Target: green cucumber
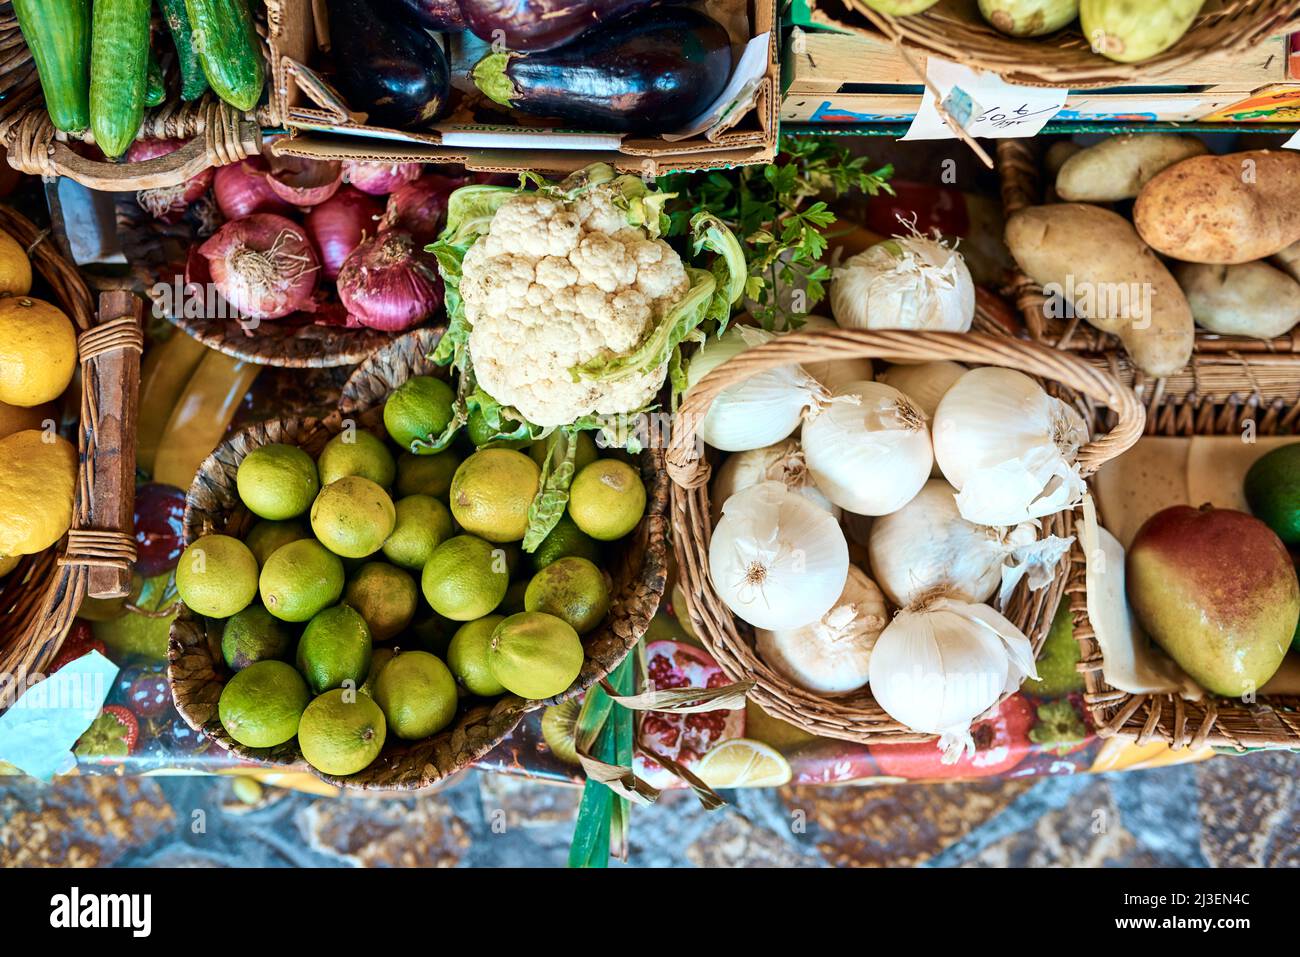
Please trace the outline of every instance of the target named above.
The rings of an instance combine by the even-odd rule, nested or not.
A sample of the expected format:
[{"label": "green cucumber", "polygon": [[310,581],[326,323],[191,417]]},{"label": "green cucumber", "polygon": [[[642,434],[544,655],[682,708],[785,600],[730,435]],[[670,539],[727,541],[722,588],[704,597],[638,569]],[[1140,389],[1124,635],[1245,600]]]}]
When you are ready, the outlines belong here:
[{"label": "green cucumber", "polygon": [[94,0],[91,55],[90,108],[91,127],[96,143],[107,157],[116,158],[126,151],[138,134],[144,114],[150,44],[150,0]]},{"label": "green cucumber", "polygon": [[155,107],[161,105],[164,101],[167,93],[164,76],[160,65],[152,49],[150,49],[147,64],[146,87],[145,103],[146,107]]},{"label": "green cucumber", "polygon": [[192,39],[209,84],[221,99],[240,110],[251,111],[261,98],[265,77],[260,47],[247,0],[186,0],[186,7],[192,28]]},{"label": "green cucumber", "polygon": [[207,79],[193,42],[190,20],[184,0],[159,0],[159,4],[175,46],[181,78],[181,97],[186,102],[198,99],[209,87]]},{"label": "green cucumber", "polygon": [[91,6],[89,0],[13,0],[13,8],[22,33],[35,62],[50,117],[55,127],[63,132],[82,133],[90,124],[89,97],[89,71],[91,40]]}]

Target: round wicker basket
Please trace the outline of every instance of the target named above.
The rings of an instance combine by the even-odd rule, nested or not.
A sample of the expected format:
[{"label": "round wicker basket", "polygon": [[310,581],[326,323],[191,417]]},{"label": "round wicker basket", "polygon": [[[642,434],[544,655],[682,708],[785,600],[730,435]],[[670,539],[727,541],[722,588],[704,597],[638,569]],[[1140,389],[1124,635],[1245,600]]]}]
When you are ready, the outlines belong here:
[{"label": "round wicker basket", "polygon": [[[390,738],[379,758],[362,772],[342,778],[319,775],[339,787],[355,789],[406,790],[428,787],[475,762],[504,739],[528,711],[578,695],[606,676],[644,634],[657,609],[666,582],[668,482],[661,450],[642,454],[641,471],[649,495],[646,514],[637,530],[624,541],[607,569],[614,583],[611,611],[602,625],[584,638],[585,661],[580,675],[564,693],[546,701],[527,701],[508,694],[493,700],[467,698],[453,725],[429,739],[409,743]],[[345,387],[339,411],[324,420],[305,418],[259,423],[231,436],[204,462],[188,494],[184,526],[185,544],[213,531],[241,536],[254,520],[240,502],[235,483],[238,465],[252,449],[275,442],[297,445],[315,457],[330,438],[350,423],[383,436],[382,405],[391,390],[415,374],[446,376],[448,371],[428,359],[441,330],[421,330],[403,336],[358,368]],[[220,623],[203,619],[183,606],[170,632],[168,672],[177,709],[188,723],[226,749],[253,761],[295,765],[302,760],[295,740],[273,749],[249,749],[229,739],[217,716],[217,702],[228,675],[219,649]]]},{"label": "round wicker basket", "polygon": [[[1115,426],[1079,450],[1078,462],[1085,477],[1135,443],[1143,431],[1144,413],[1134,394],[1107,371],[1093,367],[1080,358],[1029,342],[991,334],[841,330],[793,334],[744,352],[713,371],[694,387],[679,411],[668,459],[672,487],[672,512],[678,572],[690,617],[702,640],[731,680],[753,679],[757,684],[749,696],[767,713],[814,734],[864,743],[896,743],[934,739],[900,725],[879,707],[868,688],[846,696],[825,697],[797,687],[765,663],[755,652],[752,628],[735,618],[716,592],[708,575],[708,555],[711,533],[708,462],[698,454],[695,427],[720,391],[764,369],[787,364],[864,357],[906,362],[943,360],[1016,369],[1040,378],[1052,393],[1075,406],[1090,400],[1116,412]],[[1067,585],[1062,566],[1050,586],[1032,592],[1023,580],[1001,612],[1030,639],[1037,655]],[[1074,513],[1062,512],[1042,520],[1043,535],[1072,535]]]}]

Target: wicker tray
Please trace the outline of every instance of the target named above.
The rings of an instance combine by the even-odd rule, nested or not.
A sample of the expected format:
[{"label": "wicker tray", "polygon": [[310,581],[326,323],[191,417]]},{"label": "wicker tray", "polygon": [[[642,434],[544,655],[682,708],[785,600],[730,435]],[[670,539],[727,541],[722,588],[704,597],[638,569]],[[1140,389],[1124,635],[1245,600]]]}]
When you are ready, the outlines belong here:
[{"label": "wicker tray", "polygon": [[[764,663],[754,650],[752,628],[736,619],[718,596],[708,576],[708,553],[711,534],[708,462],[696,455],[695,426],[719,391],[766,368],[787,364],[863,357],[912,362],[941,360],[1013,368],[1041,378],[1058,397],[1086,409],[1089,401],[1115,411],[1116,425],[1078,451],[1081,470],[1086,477],[1136,442],[1143,430],[1143,411],[1134,394],[1109,373],[1077,357],[1030,342],[989,334],[841,330],[794,334],[746,351],[722,365],[697,384],[681,407],[669,454],[675,551],[687,608],[697,633],[731,680],[753,679],[757,684],[749,696],[766,712],[814,734],[864,743],[895,743],[935,739],[900,725],[877,705],[868,687],[849,696],[824,697],[797,687]],[[1065,558],[1052,584],[1034,593],[1022,580],[1002,611],[1030,640],[1038,654],[1066,587]],[[1042,535],[1073,535],[1074,513],[1062,512],[1042,520]]]},{"label": "wicker tray", "polygon": [[[583,638],[586,659],[579,677],[565,692],[548,701],[525,701],[509,694],[492,701],[469,699],[452,726],[429,739],[405,743],[391,737],[378,759],[364,771],[342,778],[320,774],[323,779],[350,789],[408,790],[427,787],[473,763],[498,744],[529,711],[578,695],[607,675],[645,633],[655,613],[666,582],[668,483],[660,450],[642,454],[641,471],[649,495],[646,514],[637,530],[628,538],[609,571],[614,581],[612,607],[603,625]],[[290,419],[257,424],[231,436],[204,463],[187,497],[184,531],[185,544],[213,531],[241,535],[252,525],[252,516],[240,505],[234,479],[239,463],[252,449],[275,441],[298,445],[314,455],[350,421],[382,435],[382,403],[391,390],[415,374],[446,376],[448,371],[427,359],[441,330],[419,330],[402,337],[359,367],[346,385],[339,411],[326,419]],[[226,749],[248,759],[275,764],[296,764],[302,759],[295,740],[273,749],[249,749],[229,739],[217,717],[217,703],[228,673],[221,659],[218,628],[182,606],[170,634],[168,671],[176,706],[188,724]]]}]

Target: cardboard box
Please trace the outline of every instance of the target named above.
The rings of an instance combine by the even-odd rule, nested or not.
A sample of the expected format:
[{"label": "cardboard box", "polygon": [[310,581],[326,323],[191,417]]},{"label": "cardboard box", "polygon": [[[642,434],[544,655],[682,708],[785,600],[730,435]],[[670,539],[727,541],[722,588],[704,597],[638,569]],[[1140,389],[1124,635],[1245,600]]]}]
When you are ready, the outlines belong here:
[{"label": "cardboard box", "polygon": [[676,142],[661,138],[561,132],[526,126],[494,126],[446,122],[427,132],[411,133],[367,125],[311,67],[324,21],[323,0],[267,0],[274,102],[279,115],[292,134],[272,145],[276,153],[320,158],[457,163],[474,170],[490,172],[540,171],[563,174],[595,162],[608,162],[621,171],[657,176],[669,172],[768,163],[776,156],[779,75],[776,0],[745,0],[751,38],[769,34],[767,68],[757,87],[754,103],[731,127],[708,138],[702,135]]}]

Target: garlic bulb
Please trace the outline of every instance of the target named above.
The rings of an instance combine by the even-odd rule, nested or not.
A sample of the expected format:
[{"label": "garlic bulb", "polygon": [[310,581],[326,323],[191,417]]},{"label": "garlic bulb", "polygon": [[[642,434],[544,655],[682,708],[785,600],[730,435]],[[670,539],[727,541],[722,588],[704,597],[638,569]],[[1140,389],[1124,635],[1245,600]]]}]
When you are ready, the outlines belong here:
[{"label": "garlic bulb", "polygon": [[801,494],[814,504],[838,518],[841,510],[828,500],[817,488],[807,468],[798,440],[790,438],[763,448],[731,454],[716,474],[710,490],[711,520],[716,525],[722,513],[722,506],[735,493],[764,481],[778,481],[791,491]]},{"label": "garlic bulb", "polygon": [[778,482],[764,482],[734,494],[723,506],[723,515],[714,529],[709,548],[709,569],[714,588],[733,613],[756,627],[777,630],[797,628],[819,619],[832,607],[842,593],[848,574],[848,550],[844,535],[832,516]]},{"label": "garlic bulb", "polygon": [[957,504],[962,517],[978,524],[1010,526],[1073,507],[1081,501],[1086,487],[1075,463],[1078,450],[1088,439],[1086,424],[1078,412],[1045,392],[1032,378],[1007,368],[983,367],[966,372],[945,394],[938,407],[933,424],[934,453],[945,478],[958,491]]},{"label": "garlic bulb", "polygon": [[924,414],[897,389],[879,382],[857,382],[840,390],[829,404],[805,423],[801,440],[807,465],[819,489],[835,504],[851,512],[866,515],[883,515],[901,508],[922,488],[931,470],[933,455]]},{"label": "garlic bulb", "polygon": [[939,746],[945,763],[955,763],[964,751],[975,752],[969,726],[1027,677],[1037,678],[1031,643],[1012,623],[988,606],[940,597],[925,604],[900,611],[879,636],[870,659],[870,683],[874,700],[894,719],[915,731],[940,735]]},{"label": "garlic bulb", "polygon": [[[714,399],[698,429],[700,438],[713,447],[725,451],[742,451],[764,447],[786,438],[797,428],[804,414],[825,402],[830,394],[796,363],[765,370],[727,388]],[[709,339],[689,362],[687,393],[714,368],[751,347],[770,341],[776,335],[754,327],[732,326],[721,337]]]},{"label": "garlic bulb", "polygon": [[[848,358],[809,363],[803,363],[803,369],[831,393],[853,382],[873,380],[874,376],[872,361],[867,358]],[[832,321],[823,317],[810,315],[805,318],[804,324],[799,331],[813,331],[839,329],[838,325]]]},{"label": "garlic bulb", "polygon": [[968,602],[985,602],[997,591],[1002,606],[1023,576],[1028,575],[1030,587],[1036,590],[1051,582],[1055,568],[1074,540],[1051,536],[1039,542],[1037,526],[1030,521],[1011,527],[977,525],[962,518],[956,504],[954,491],[944,480],[930,480],[912,500],[896,512],[874,520],[868,548],[873,577],[895,606],[908,607],[926,596],[938,594]]},{"label": "garlic bulb", "polygon": [[932,420],[942,397],[953,384],[968,370],[961,364],[945,360],[937,360],[925,363],[889,366],[877,379],[896,388],[910,399]]},{"label": "garlic bulb", "polygon": [[756,648],[763,660],[799,687],[823,694],[850,693],[862,687],[868,682],[871,651],[878,636],[888,622],[888,610],[881,590],[867,575],[855,566],[850,566],[843,593],[832,608],[817,621],[796,629],[779,631],[756,629]]},{"label": "garlic bulb", "polygon": [[970,329],[975,313],[975,285],[961,254],[936,239],[917,234],[883,241],[848,259],[834,271],[830,288],[830,299],[835,320],[842,328],[924,330],[965,332]]}]

